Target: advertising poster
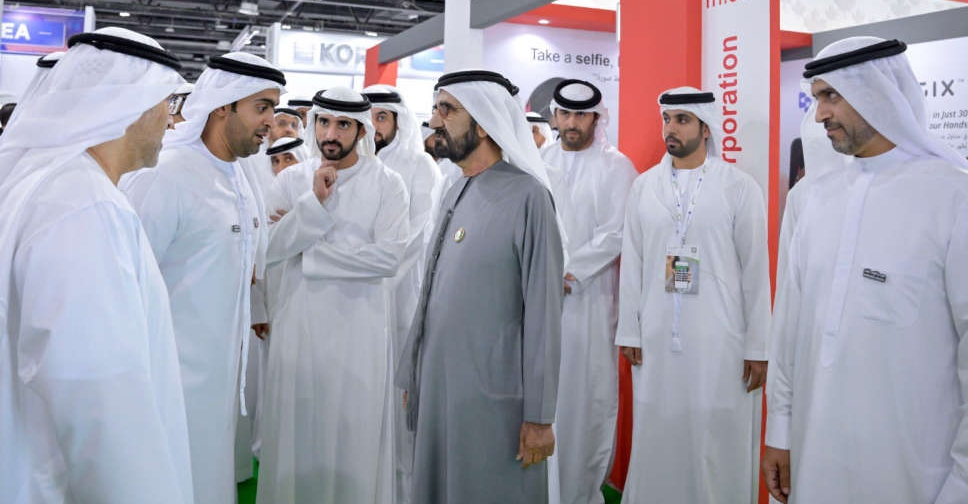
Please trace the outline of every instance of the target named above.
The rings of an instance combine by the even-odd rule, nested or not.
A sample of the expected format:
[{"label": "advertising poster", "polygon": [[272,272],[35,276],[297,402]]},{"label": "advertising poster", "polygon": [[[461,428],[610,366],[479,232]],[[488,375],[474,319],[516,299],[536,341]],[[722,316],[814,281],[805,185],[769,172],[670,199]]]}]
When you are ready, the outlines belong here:
[{"label": "advertising poster", "polygon": [[502,73],[521,89],[519,97],[527,110],[537,112],[550,119],[549,106],[555,86],[562,80],[572,78],[591,82],[601,90],[610,115],[607,133],[610,141],[617,145],[618,133],[618,45],[614,33],[587,31],[508,23],[500,23],[484,30],[484,68]]}]

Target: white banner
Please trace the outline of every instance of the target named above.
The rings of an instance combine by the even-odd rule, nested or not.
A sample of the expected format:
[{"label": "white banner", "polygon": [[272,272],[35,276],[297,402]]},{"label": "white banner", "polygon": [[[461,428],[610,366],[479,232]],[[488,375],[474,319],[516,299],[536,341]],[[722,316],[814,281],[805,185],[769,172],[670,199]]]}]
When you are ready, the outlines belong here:
[{"label": "white banner", "polygon": [[914,72],[918,78],[924,92],[929,130],[945,141],[963,156],[968,158],[968,68],[964,64],[964,56],[968,50],[968,36],[921,43],[911,44],[906,52]]},{"label": "white banner", "polygon": [[768,201],[769,175],[770,21],[770,0],[700,0],[703,5],[702,47],[702,79],[704,91],[713,91],[721,108],[723,137],[719,146],[723,160],[737,166],[753,176],[763,189],[764,201]]},{"label": "white banner", "polygon": [[610,142],[618,145],[618,46],[613,33],[547,27],[508,23],[499,23],[484,30],[484,68],[502,73],[520,88],[519,98],[529,109],[549,117],[548,106],[551,100],[554,88],[562,79],[574,78],[591,82],[602,91],[604,101],[609,110],[610,120],[607,131]]}]

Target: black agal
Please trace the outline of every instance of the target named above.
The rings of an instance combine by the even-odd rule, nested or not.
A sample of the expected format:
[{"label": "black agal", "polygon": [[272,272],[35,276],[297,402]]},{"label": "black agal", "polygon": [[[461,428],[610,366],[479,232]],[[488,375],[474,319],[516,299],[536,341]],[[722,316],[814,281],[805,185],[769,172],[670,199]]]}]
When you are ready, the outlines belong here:
[{"label": "black agal", "polygon": [[296,138],[291,141],[284,144],[278,145],[267,149],[266,154],[270,156],[284,152],[288,151],[304,144],[304,140],[300,138]]},{"label": "black agal", "polygon": [[394,92],[370,92],[362,94],[373,104],[382,103],[402,103],[402,98],[398,93]]},{"label": "black agal", "polygon": [[444,86],[467,82],[479,82],[481,81],[497,83],[503,87],[513,96],[517,94],[519,90],[512,82],[499,73],[485,70],[470,70],[466,71],[461,71],[445,74],[440,77],[434,87],[434,91]]},{"label": "black agal", "polygon": [[99,49],[125,54],[158,63],[178,71],[182,68],[178,59],[171,53],[162,49],[126,38],[93,32],[87,32],[74,35],[68,41],[68,48],[78,44],[85,44],[93,46]]},{"label": "black agal", "polygon": [[313,98],[312,103],[320,107],[331,110],[337,111],[354,113],[363,112],[370,110],[372,105],[368,99],[364,96],[362,101],[346,101],[329,98],[324,96],[325,91],[319,91]]},{"label": "black agal", "polygon": [[[601,91],[595,86],[589,82],[575,79],[565,79],[556,86],[553,97],[556,103],[562,108],[570,110],[581,110],[590,109],[596,106],[601,102],[602,96]],[[573,100],[563,96],[561,93],[562,89],[571,85],[581,85],[591,90],[592,96],[585,100]]]},{"label": "black agal", "polygon": [[715,97],[713,93],[709,92],[704,92],[700,93],[686,93],[676,94],[666,93],[660,96],[659,103],[663,105],[675,105],[696,104],[711,103],[715,102]]},{"label": "black agal", "polygon": [[903,53],[907,47],[905,43],[896,39],[892,39],[844,53],[811,61],[805,65],[804,79],[835,70],[877,59],[883,58]]},{"label": "black agal", "polygon": [[244,62],[221,56],[214,56],[209,59],[208,67],[221,70],[228,72],[272,81],[284,86],[286,83],[285,75],[280,71],[274,68]]}]

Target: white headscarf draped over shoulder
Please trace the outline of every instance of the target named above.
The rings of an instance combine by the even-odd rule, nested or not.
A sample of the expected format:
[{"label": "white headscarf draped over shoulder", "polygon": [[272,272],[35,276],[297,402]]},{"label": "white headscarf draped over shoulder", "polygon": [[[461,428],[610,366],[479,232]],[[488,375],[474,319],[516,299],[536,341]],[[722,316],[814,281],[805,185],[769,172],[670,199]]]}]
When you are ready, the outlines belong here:
[{"label": "white headscarf draped over shoulder", "polygon": [[[180,65],[175,57],[151,38],[122,28],[109,27],[73,36],[68,42],[69,49],[57,65],[47,71],[42,89],[33,89],[17,106],[23,112],[4,134],[5,141],[0,148],[0,200],[5,216],[0,221],[0,270],[11,271],[18,231],[25,205],[31,200],[37,189],[68,167],[89,148],[120,137],[148,110],[162,103],[183,81],[178,72]],[[7,310],[10,300],[9,282],[0,282],[0,341],[6,338]]]},{"label": "white headscarf draped over shoulder", "polygon": [[318,93],[313,97],[313,107],[307,114],[307,125],[303,138],[312,157],[323,158],[317,142],[315,128],[317,115],[326,114],[336,117],[346,117],[357,121],[362,124],[365,129],[365,135],[357,142],[357,151],[360,156],[367,157],[375,157],[376,153],[374,136],[375,130],[373,126],[370,110],[372,106],[365,96],[347,87],[337,86]]},{"label": "white headscarf draped over shoulder", "polygon": [[609,144],[606,129],[610,121],[609,111],[605,105],[601,91],[590,82],[576,79],[567,79],[562,81],[556,86],[550,106],[552,116],[559,109],[575,112],[593,112],[599,115],[595,130],[594,144]]},{"label": "white headscarf draped over shoulder", "polygon": [[[123,28],[107,27],[92,32],[75,35],[69,42],[71,47],[52,68],[42,70],[42,82],[35,88],[28,91],[18,104],[0,143],[0,185],[17,172],[21,174],[44,168],[51,168],[76,157],[90,147],[123,136],[127,128],[146,111],[162,101],[184,82],[176,70],[180,65],[175,57],[163,49],[154,39]],[[131,47],[156,59],[121,52]]]},{"label": "white headscarf draped over shoulder", "polygon": [[220,107],[268,89],[278,89],[280,94],[285,93],[285,78],[281,71],[262,58],[248,53],[234,52],[211,58],[208,68],[199,76],[181,111],[186,120],[178,124],[165,137],[164,144],[165,148],[194,142],[199,139],[211,112]]},{"label": "white headscarf draped over shoulder", "polygon": [[534,141],[531,125],[526,119],[523,107],[513,95],[517,93],[517,87],[499,73],[481,70],[467,70],[444,74],[439,79],[434,91],[446,91],[455,97],[472,117],[501,149],[504,160],[536,178],[551,194],[557,208],[556,217],[567,264],[567,236],[561,220],[562,208],[568,202],[557,199],[549,177],[549,170],[542,158]]},{"label": "white headscarf draped over shoulder", "polygon": [[706,142],[708,157],[719,157],[719,146],[722,139],[720,113],[713,93],[705,92],[693,87],[683,86],[663,91],[658,98],[660,114],[673,110],[683,110],[693,114],[707,125],[710,135]]},{"label": "white headscarf draped over shoulder", "polygon": [[373,108],[377,108],[389,110],[397,114],[397,125],[398,131],[396,141],[408,150],[420,152],[424,152],[424,147],[421,124],[400,93],[398,89],[392,86],[382,84],[378,84],[363,88],[363,94],[371,103]]},{"label": "white headscarf draped over shoulder", "polygon": [[[823,80],[835,89],[874,129],[903,150],[917,156],[931,156],[944,159],[963,169],[968,169],[968,160],[927,130],[927,117],[922,88],[905,55],[906,45],[898,40],[889,41],[877,37],[862,36],[847,38],[833,43],[822,49],[812,61],[806,65],[802,87],[807,93],[811,93],[811,85],[818,80]],[[816,105],[815,101],[808,113],[811,118],[815,116]],[[822,124],[814,123],[813,128],[822,129]],[[828,141],[827,148],[834,150]]]}]

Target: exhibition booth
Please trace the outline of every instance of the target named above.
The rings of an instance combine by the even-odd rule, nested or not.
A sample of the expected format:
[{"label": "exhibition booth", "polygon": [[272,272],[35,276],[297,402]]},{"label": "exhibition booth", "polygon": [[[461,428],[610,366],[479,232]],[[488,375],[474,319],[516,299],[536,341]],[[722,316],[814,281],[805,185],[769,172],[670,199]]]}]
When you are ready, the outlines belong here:
[{"label": "exhibition booth", "polygon": [[[782,0],[625,1],[616,9],[581,7],[538,0],[449,0],[447,12],[389,38],[284,28],[279,22],[267,28],[266,57],[285,72],[290,97],[308,98],[321,89],[342,84],[357,89],[377,82],[397,86],[421,120],[429,118],[436,79],[446,71],[473,65],[502,73],[521,89],[518,96],[524,108],[550,118],[549,104],[555,85],[565,78],[585,79],[601,89],[610,114],[608,139],[632,160],[641,173],[658,162],[664,152],[657,96],[666,89],[687,85],[714,92],[722,110],[721,158],[750,174],[760,185],[767,203],[771,273],[775,276],[779,233],[787,192],[811,167],[804,164],[799,127],[814,98],[800,87],[803,67],[823,46],[846,37],[866,34],[908,43],[907,55],[923,88],[929,119],[928,129],[968,158],[968,65],[963,64],[968,50],[968,1],[945,10],[822,31],[781,30],[781,12],[802,7]],[[21,95],[34,72],[37,55],[63,49],[70,35],[95,28],[94,8],[75,11],[13,7],[4,5],[0,51],[0,90]],[[620,410],[612,484],[620,490],[626,481],[631,433],[631,392],[629,364],[620,358]],[[760,502],[767,503],[767,492],[760,491]]]}]

